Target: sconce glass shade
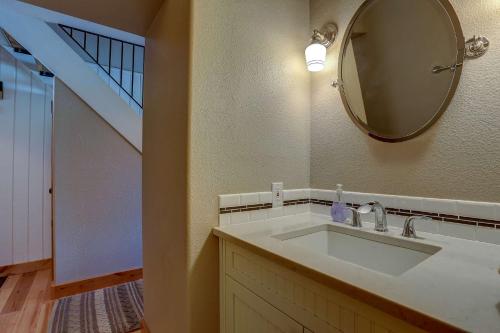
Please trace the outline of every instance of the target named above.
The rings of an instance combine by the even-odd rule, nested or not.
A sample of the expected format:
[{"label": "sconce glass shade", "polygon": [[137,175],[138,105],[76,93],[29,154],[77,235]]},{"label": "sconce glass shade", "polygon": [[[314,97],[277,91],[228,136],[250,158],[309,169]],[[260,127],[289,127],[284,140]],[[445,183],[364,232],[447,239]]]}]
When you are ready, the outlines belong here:
[{"label": "sconce glass shade", "polygon": [[326,56],[326,48],[323,44],[313,43],[307,47],[305,51],[305,55],[307,67],[310,72],[318,72],[323,70],[324,68]]}]

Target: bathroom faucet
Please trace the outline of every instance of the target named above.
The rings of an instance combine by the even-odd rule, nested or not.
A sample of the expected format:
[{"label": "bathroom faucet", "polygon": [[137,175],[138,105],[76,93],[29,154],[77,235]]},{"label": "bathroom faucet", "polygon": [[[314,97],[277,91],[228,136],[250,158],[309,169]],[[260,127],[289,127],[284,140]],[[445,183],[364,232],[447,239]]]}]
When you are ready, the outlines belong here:
[{"label": "bathroom faucet", "polygon": [[416,231],[414,227],[414,221],[419,219],[422,220],[432,220],[432,218],[428,216],[411,216],[407,218],[406,219],[403,228],[402,236],[404,237],[413,238],[417,238]]},{"label": "bathroom faucet", "polygon": [[386,210],[384,206],[378,201],[374,201],[363,205],[357,211],[362,214],[366,214],[371,212],[375,212],[375,231],[384,232],[388,231],[387,225]]},{"label": "bathroom faucet", "polygon": [[349,210],[351,210],[352,214],[352,226],[355,227],[361,228],[362,227],[362,223],[360,215],[360,213],[357,209],[350,207],[345,207]]}]

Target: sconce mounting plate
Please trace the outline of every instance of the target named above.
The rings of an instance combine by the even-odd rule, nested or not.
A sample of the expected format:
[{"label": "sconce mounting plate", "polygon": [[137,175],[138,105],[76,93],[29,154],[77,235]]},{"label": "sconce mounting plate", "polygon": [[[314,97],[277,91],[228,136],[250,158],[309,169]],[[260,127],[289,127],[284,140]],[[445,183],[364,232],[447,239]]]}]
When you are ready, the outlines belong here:
[{"label": "sconce mounting plate", "polygon": [[327,48],[329,48],[334,42],[336,38],[338,31],[337,25],[333,23],[327,23],[322,26],[320,30],[315,29],[313,33],[312,40],[312,42],[319,43],[323,45]]}]

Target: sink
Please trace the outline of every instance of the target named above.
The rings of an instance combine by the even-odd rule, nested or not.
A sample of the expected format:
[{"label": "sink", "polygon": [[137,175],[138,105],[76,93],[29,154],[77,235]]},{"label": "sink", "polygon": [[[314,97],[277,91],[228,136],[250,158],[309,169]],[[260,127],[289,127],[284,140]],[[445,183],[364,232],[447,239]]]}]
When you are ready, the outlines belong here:
[{"label": "sink", "polygon": [[273,236],[287,244],[291,244],[302,247],[310,251],[329,256],[373,270],[394,276],[398,276],[409,270],[439,251],[442,248],[417,242],[364,231],[330,224],[325,224]]}]

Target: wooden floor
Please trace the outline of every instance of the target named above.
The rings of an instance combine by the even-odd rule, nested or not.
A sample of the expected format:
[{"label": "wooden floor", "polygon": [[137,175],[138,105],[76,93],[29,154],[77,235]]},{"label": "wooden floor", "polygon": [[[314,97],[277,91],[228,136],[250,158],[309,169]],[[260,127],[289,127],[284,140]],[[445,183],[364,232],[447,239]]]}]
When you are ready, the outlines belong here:
[{"label": "wooden floor", "polygon": [[[14,275],[9,276],[0,289],[0,333],[46,333],[49,318],[53,302],[50,299],[51,271],[49,269],[39,271]],[[139,330],[132,333],[140,333],[143,331]]]},{"label": "wooden floor", "polygon": [[45,333],[47,325],[51,307],[50,295],[51,273],[50,269],[16,275],[10,275],[0,289],[0,326],[2,332],[17,333]]}]

